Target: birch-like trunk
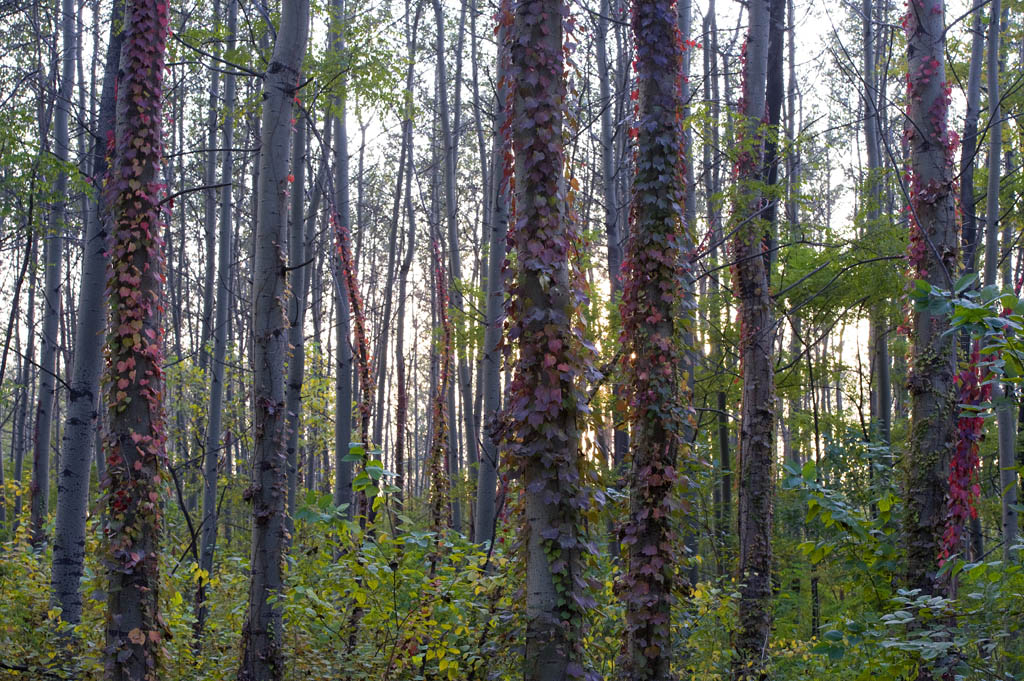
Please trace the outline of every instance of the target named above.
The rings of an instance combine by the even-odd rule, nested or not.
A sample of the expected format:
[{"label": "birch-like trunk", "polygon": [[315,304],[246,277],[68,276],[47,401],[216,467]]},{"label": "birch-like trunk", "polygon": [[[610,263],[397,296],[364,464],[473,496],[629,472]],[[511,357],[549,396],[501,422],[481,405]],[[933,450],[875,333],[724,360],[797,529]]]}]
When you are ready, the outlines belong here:
[{"label": "birch-like trunk", "polygon": [[79,298],[74,367],[71,376],[67,415],[62,446],[61,469],[58,479],[58,493],[51,582],[55,600],[62,608],[62,620],[77,625],[81,616],[82,602],[79,586],[85,558],[85,536],[91,465],[98,432],[99,389],[105,321],[104,285],[106,280],[108,225],[108,206],[101,188],[107,174],[106,148],[108,135],[113,133],[115,112],[115,87],[122,43],[123,3],[112,5],[108,43],[97,124],[91,145],[93,185],[96,191],[95,198],[87,203],[86,230]]},{"label": "birch-like trunk", "polygon": [[288,241],[287,217],[293,102],[298,95],[309,25],[309,0],[283,0],[281,20],[264,83],[257,224],[254,253],[252,299],[253,348],[254,442],[252,482],[247,494],[253,505],[249,599],[242,639],[242,654],[239,681],[276,681],[284,677],[282,606],[268,600],[280,595],[283,584],[283,550],[286,541],[287,449],[285,390],[285,365],[288,349],[286,306],[287,295],[286,276]]}]

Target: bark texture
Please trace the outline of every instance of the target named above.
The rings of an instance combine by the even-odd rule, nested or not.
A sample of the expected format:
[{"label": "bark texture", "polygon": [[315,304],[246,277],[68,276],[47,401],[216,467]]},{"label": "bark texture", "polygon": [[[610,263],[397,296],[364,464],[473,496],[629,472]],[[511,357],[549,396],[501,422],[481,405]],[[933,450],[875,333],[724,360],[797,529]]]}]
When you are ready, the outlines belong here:
[{"label": "bark texture", "polygon": [[509,392],[508,410],[513,430],[507,451],[523,476],[525,504],[526,632],[523,678],[529,681],[559,681],[583,676],[581,642],[582,612],[587,604],[581,593],[580,530],[581,487],[577,412],[582,399],[576,385],[581,363],[573,325],[574,293],[569,260],[575,234],[568,218],[568,187],[565,179],[564,112],[566,92],[563,23],[569,16],[564,0],[525,0],[515,5],[510,76],[513,85],[512,134],[515,163],[516,212],[511,241],[517,255],[517,271],[510,290],[509,335],[518,353]]},{"label": "bark texture", "polygon": [[308,36],[309,0],[284,0],[274,50],[264,78],[264,91],[253,280],[254,440],[252,483],[246,494],[253,505],[249,600],[242,640],[242,658],[238,681],[276,681],[284,676],[281,608],[267,600],[279,594],[282,587],[283,549],[286,540],[285,507],[287,488],[285,381],[288,324],[286,316],[287,215],[293,103],[298,94],[301,64]]},{"label": "bark texture", "polygon": [[108,567],[105,678],[109,681],[156,681],[160,678],[165,628],[159,616],[159,578],[158,557],[161,522],[161,506],[167,465],[163,383],[163,266],[160,199],[164,189],[160,177],[164,55],[168,25],[167,4],[161,0],[129,0],[126,9],[117,92],[114,165],[106,187],[112,218],[112,240],[107,288],[110,313],[105,382],[108,428],[104,444],[107,460],[105,533],[108,544],[105,560]]},{"label": "bark texture", "polygon": [[740,331],[739,349],[742,379],[742,400],[739,443],[740,470],[738,507],[739,579],[740,585],[739,624],[735,637],[736,656],[733,668],[733,679],[764,679],[766,651],[771,625],[771,586],[773,495],[773,451],[775,395],[772,354],[774,333],[769,285],[768,258],[762,257],[765,201],[757,182],[763,172],[765,132],[762,117],[765,111],[770,14],[769,0],[752,0],[749,6],[749,31],[744,49],[743,88],[737,119],[738,158],[736,164],[736,179],[739,189],[733,211],[733,270],[735,293],[739,303]]},{"label": "bark texture", "polygon": [[626,607],[625,677],[633,681],[666,681],[672,678],[671,611],[678,559],[672,511],[679,507],[677,458],[686,445],[687,431],[691,424],[687,342],[694,299],[687,286],[689,240],[685,219],[685,182],[682,89],[683,50],[677,29],[677,13],[671,0],[637,0],[633,6],[632,25],[635,39],[639,106],[636,164],[631,211],[631,228],[623,272],[625,281],[621,306],[631,429],[630,513],[622,532],[622,543],[627,547],[628,569],[621,588]]},{"label": "bark texture", "polygon": [[[910,229],[909,261],[912,276],[925,280],[934,286],[950,289],[957,262],[958,244],[953,187],[953,155],[955,140],[948,127],[949,86],[946,82],[944,60],[944,0],[923,0],[910,4],[904,21],[908,42],[908,109],[905,135],[909,149]],[[906,580],[909,588],[919,588],[925,593],[938,593],[936,572],[944,529],[949,462],[956,440],[955,428],[957,411],[954,387],[955,351],[947,317],[922,308],[912,312],[911,348],[907,383],[911,401],[910,431],[904,460],[905,476],[905,510]]]}]

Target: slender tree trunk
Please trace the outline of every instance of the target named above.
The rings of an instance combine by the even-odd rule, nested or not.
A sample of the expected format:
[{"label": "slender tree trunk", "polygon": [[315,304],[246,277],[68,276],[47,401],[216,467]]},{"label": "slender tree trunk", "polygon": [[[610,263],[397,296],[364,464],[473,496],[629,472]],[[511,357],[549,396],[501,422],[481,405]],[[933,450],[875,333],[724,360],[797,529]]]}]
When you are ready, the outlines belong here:
[{"label": "slender tree trunk", "polygon": [[[54,188],[54,200],[49,212],[45,243],[44,311],[39,376],[39,388],[35,428],[31,493],[31,537],[33,545],[38,546],[45,540],[44,524],[48,515],[50,486],[49,477],[51,436],[56,390],[57,352],[62,289],[63,244],[67,207],[68,175],[65,167],[58,170]],[[53,129],[54,140],[53,151],[58,162],[68,164],[70,156],[69,119],[74,88],[76,41],[76,7],[73,0],[61,0],[61,28],[63,47],[61,63],[60,89],[56,98]]]},{"label": "slender tree trunk", "polygon": [[103,192],[99,190],[107,174],[106,148],[108,135],[114,132],[115,102],[115,86],[122,43],[123,3],[114,3],[110,20],[111,31],[106,56],[98,123],[91,145],[93,185],[97,190],[94,200],[88,202],[86,218],[87,224],[79,297],[79,309],[74,366],[71,380],[66,425],[64,431],[62,466],[58,479],[58,500],[51,583],[56,602],[61,605],[63,621],[76,624],[80,621],[82,604],[79,588],[85,557],[85,536],[91,464],[98,427],[99,391],[105,311],[103,297],[107,263],[108,209]]},{"label": "slender tree trunk", "polygon": [[286,540],[285,507],[287,484],[285,389],[285,362],[287,354],[286,271],[288,239],[287,208],[293,103],[301,80],[301,65],[308,34],[309,0],[283,0],[280,25],[264,83],[257,223],[253,277],[254,426],[255,437],[252,482],[247,494],[253,504],[249,603],[242,638],[242,654],[239,681],[276,681],[284,676],[282,607],[268,599],[279,596],[282,588],[283,548]]},{"label": "slender tree trunk", "polygon": [[161,134],[164,57],[168,23],[167,4],[156,0],[129,0],[126,9],[117,93],[114,166],[106,189],[109,193],[113,238],[107,287],[110,320],[105,381],[108,428],[105,444],[108,465],[106,526],[108,571],[105,676],[108,681],[142,681],[160,677],[166,628],[159,616],[159,543],[161,527],[161,493],[167,463],[163,386],[163,324],[161,213]]},{"label": "slender tree trunk", "polygon": [[[988,177],[986,196],[986,244],[984,282],[986,286],[996,284],[1000,253],[999,244],[999,194],[1002,165],[1002,130],[1003,126],[999,87],[1000,65],[1000,28],[1001,0],[992,0],[988,28],[986,77],[988,89],[989,132]],[[1016,437],[1011,389],[999,381],[993,388],[993,397],[997,402],[998,454],[1001,501],[1001,522],[1004,560],[1010,561],[1013,556],[1012,548],[1017,542],[1018,525],[1017,510],[1017,476],[1014,446]],[[1011,398],[999,403],[1001,397]]]},{"label": "slender tree trunk", "polygon": [[[337,310],[337,323],[336,332],[338,340],[337,357],[335,439],[335,481],[333,501],[336,506],[347,504],[349,517],[354,515],[352,488],[352,462],[347,460],[351,438],[352,400],[352,352],[350,340],[350,303],[339,258],[335,258],[335,290]],[[335,169],[333,205],[336,220],[348,230],[350,226],[350,214],[348,160],[348,147],[345,100],[344,95],[335,101],[338,112],[335,122]],[[332,38],[334,49],[344,54],[344,0],[335,0],[333,5],[336,34]]]},{"label": "slender tree trunk", "polygon": [[[925,0],[910,5],[905,20],[908,41],[909,80],[906,136],[910,161],[910,235],[909,260],[913,275],[941,288],[950,288],[957,263],[958,246],[953,189],[952,164],[944,59],[945,37],[943,0]],[[907,383],[911,400],[911,419],[907,451],[904,457],[906,487],[904,524],[908,587],[921,589],[924,594],[938,594],[938,556],[944,531],[949,460],[956,441],[955,428],[957,412],[954,387],[955,349],[947,317],[924,308],[913,311],[910,358]],[[918,678],[931,678],[923,669]]]},{"label": "slender tree trunk", "polygon": [[[877,82],[879,77],[876,72],[873,1],[863,0],[864,99],[865,113],[864,130],[868,164],[866,195],[864,200],[867,204],[866,217],[867,222],[866,231],[868,235],[877,235],[882,232],[881,177],[882,166]],[[870,313],[870,341],[872,349],[871,367],[874,373],[873,380],[874,389],[871,402],[871,420],[876,436],[881,443],[888,444],[890,440],[891,406],[891,395],[890,360],[887,335],[889,325],[885,310],[888,300],[873,303]]]},{"label": "slender tree trunk", "polygon": [[[235,84],[235,75],[230,70],[225,76],[224,90],[225,118],[221,133],[222,151],[220,177],[221,186],[219,225],[217,239],[219,246],[217,268],[215,318],[211,331],[213,336],[213,356],[210,368],[210,392],[203,465],[203,482],[201,535],[199,549],[199,568],[203,571],[195,593],[195,636],[197,641],[202,639],[207,614],[206,593],[207,582],[212,574],[218,524],[217,509],[218,463],[227,445],[227,440],[222,444],[223,401],[229,326],[229,310],[232,287],[232,260],[234,256],[233,213],[233,164]],[[228,0],[228,32],[226,48],[229,54],[235,47],[237,24],[238,0]]]},{"label": "slender tree trunk", "polygon": [[[203,194],[204,204],[204,227],[206,247],[199,358],[199,367],[205,373],[209,363],[208,344],[213,333],[211,326],[214,322],[213,304],[215,293],[215,257],[217,233],[217,191],[214,187],[217,167],[218,100],[220,76],[219,68],[210,70],[210,80],[208,96],[206,150],[204,162],[203,180],[205,187]],[[213,20],[215,24],[221,20],[220,0],[215,0],[213,10]],[[234,77],[234,72],[229,69],[225,75],[225,79]],[[223,153],[230,155],[229,147],[225,145]]]},{"label": "slender tree trunk", "polygon": [[735,637],[736,658],[733,667],[733,677],[738,679],[765,679],[764,654],[770,633],[773,493],[773,445],[775,401],[773,367],[773,323],[766,258],[760,256],[762,247],[764,199],[757,183],[763,171],[765,131],[761,120],[765,107],[771,8],[769,0],[753,0],[749,5],[749,29],[745,50],[742,108],[738,113],[737,139],[740,149],[736,166],[739,189],[733,216],[735,228],[733,246],[735,288],[740,308],[740,330],[739,350],[743,381],[740,432],[740,468],[738,521],[740,598],[739,603],[739,627]]},{"label": "slender tree trunk", "polygon": [[[444,147],[445,199],[450,271],[452,281],[451,292],[452,306],[460,324],[463,317],[464,308],[461,288],[463,284],[457,222],[456,151],[447,91],[447,74],[444,43],[444,18],[441,0],[433,0],[437,26],[437,56],[439,113]],[[467,459],[470,465],[474,465],[478,459],[477,427],[474,419],[472,385],[468,361],[465,352],[457,351],[457,378],[462,400]]]},{"label": "slender tree trunk", "polygon": [[402,123],[404,140],[409,152],[406,157],[405,185],[404,190],[405,213],[408,224],[406,238],[406,250],[399,272],[399,283],[395,349],[397,393],[395,451],[395,485],[398,489],[397,500],[400,505],[403,501],[406,487],[405,454],[405,442],[408,413],[408,398],[404,336],[407,284],[415,250],[416,223],[412,200],[412,176],[415,171],[413,140],[413,111],[411,106],[414,89],[414,74],[417,36],[422,7],[420,0],[415,0],[416,8],[408,41],[408,62],[405,93],[407,106]]},{"label": "slender tree trunk", "polygon": [[[619,229],[619,210],[615,171],[615,150],[612,120],[611,67],[607,51],[607,38],[611,9],[608,0],[601,0],[596,41],[596,53],[599,76],[601,167],[602,176],[608,271],[613,302],[621,298],[623,286],[622,277],[623,237]],[[624,428],[614,428],[613,463],[616,470],[624,461],[629,448],[629,432]],[[614,387],[616,401],[624,401],[626,397],[620,381]],[[613,425],[617,418],[616,409],[612,410]]]},{"label": "slender tree trunk", "polygon": [[[501,339],[505,289],[502,271],[505,262],[509,212],[509,177],[505,170],[505,160],[508,149],[504,130],[508,119],[507,103],[510,84],[508,80],[508,27],[506,22],[499,22],[497,37],[498,51],[496,77],[495,115],[493,124],[492,145],[491,194],[484,199],[490,202],[489,226],[486,314],[482,366],[483,420],[482,451],[479,464],[477,486],[477,501],[474,538],[477,543],[493,542],[495,529],[497,471],[499,464],[499,452],[495,420],[501,405]],[[499,14],[506,17],[510,11],[507,0],[499,7]]]},{"label": "slender tree trunk", "polygon": [[286,523],[289,536],[294,533],[294,517],[298,486],[298,430],[300,422],[300,403],[305,361],[303,344],[308,268],[302,264],[306,261],[306,238],[304,214],[304,192],[307,148],[307,128],[310,123],[296,104],[293,108],[294,132],[292,144],[292,174],[290,180],[290,197],[291,201],[288,234],[288,283],[289,293],[287,309],[289,355],[287,362],[286,387],[286,450],[288,482]]}]

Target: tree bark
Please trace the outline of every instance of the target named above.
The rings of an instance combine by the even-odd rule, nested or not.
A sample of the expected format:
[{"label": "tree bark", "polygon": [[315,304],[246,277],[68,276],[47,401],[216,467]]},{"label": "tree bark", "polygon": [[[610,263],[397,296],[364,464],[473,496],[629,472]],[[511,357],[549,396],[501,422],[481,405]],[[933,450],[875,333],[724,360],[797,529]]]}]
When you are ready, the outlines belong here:
[{"label": "tree bark", "polygon": [[[999,262],[999,195],[1002,165],[1002,117],[999,80],[1000,72],[1000,30],[1001,0],[992,0],[988,28],[986,77],[988,89],[989,130],[988,177],[986,196],[986,244],[984,282],[986,286],[995,284]],[[1000,472],[1001,508],[1001,521],[1004,561],[1012,561],[1018,533],[1016,456],[1015,451],[1016,429],[1012,401],[1012,388],[1000,382],[993,387],[993,397],[997,404],[996,411],[998,435],[998,459]]]},{"label": "tree bark", "polygon": [[515,341],[518,357],[509,391],[508,410],[513,420],[508,452],[523,474],[526,582],[525,589],[526,628],[523,678],[527,681],[556,681],[583,675],[579,583],[581,579],[580,548],[581,522],[578,505],[581,489],[577,412],[582,399],[576,385],[579,369],[572,329],[574,311],[569,256],[575,234],[567,214],[563,126],[566,89],[562,25],[569,12],[563,0],[527,0],[516,4],[510,75],[513,84],[511,125],[515,160],[516,217],[511,237],[517,256],[517,273],[511,292],[509,337]]},{"label": "tree bark", "polygon": [[[49,476],[53,413],[55,404],[58,336],[62,293],[63,245],[67,205],[68,177],[66,165],[58,169],[54,187],[54,199],[49,211],[45,241],[44,311],[42,334],[42,347],[39,366],[39,387],[35,426],[31,494],[31,542],[38,547],[45,539],[44,525],[48,514],[50,486]],[[53,128],[54,141],[53,146],[54,155],[59,163],[68,164],[70,156],[69,119],[74,87],[76,42],[76,6],[72,0],[61,0],[61,28],[63,47],[61,63],[60,89],[56,97]]]},{"label": "tree bark", "polygon": [[[221,133],[222,153],[220,175],[220,210],[217,240],[219,244],[217,269],[215,317],[211,331],[213,336],[213,355],[209,373],[210,379],[210,393],[203,464],[202,518],[199,549],[199,567],[202,572],[195,593],[195,622],[194,631],[197,641],[202,638],[207,614],[206,587],[213,570],[218,524],[217,510],[218,464],[227,444],[222,442],[223,401],[229,326],[229,310],[232,287],[232,260],[234,256],[233,213],[233,158],[232,149],[234,141],[235,74],[229,70],[225,76],[224,88],[225,118]],[[238,0],[229,0],[226,49],[228,53],[234,50],[236,41]]]},{"label": "tree bark", "polygon": [[[482,362],[483,424],[482,449],[478,471],[474,541],[479,543],[493,542],[495,529],[497,472],[499,464],[499,452],[496,420],[501,404],[501,339],[504,312],[505,287],[502,272],[505,261],[509,213],[509,175],[506,171],[506,154],[508,150],[505,133],[508,116],[507,104],[510,84],[507,75],[509,54],[507,50],[508,24],[499,20],[497,38],[498,50],[496,76],[495,113],[492,136],[492,161],[490,195],[484,199],[490,202],[489,223],[487,286],[485,309],[486,321]],[[508,16],[509,10],[508,2],[503,2],[499,10],[500,16]]]},{"label": "tree bark", "polygon": [[159,549],[163,479],[167,465],[163,386],[163,273],[161,228],[161,135],[164,57],[168,23],[168,5],[160,0],[129,0],[126,9],[117,91],[114,166],[107,186],[113,231],[107,289],[110,318],[105,379],[108,428],[104,447],[107,457],[106,559],[108,567],[105,678],[109,681],[142,681],[160,677],[166,628],[159,616]]},{"label": "tree bark", "polygon": [[770,0],[753,0],[749,5],[749,29],[745,50],[746,59],[743,70],[743,95],[737,117],[737,137],[740,148],[736,166],[739,191],[733,211],[734,236],[733,249],[735,288],[740,308],[740,328],[739,351],[742,370],[742,400],[740,430],[740,471],[738,508],[739,570],[740,593],[738,630],[735,636],[736,657],[733,666],[733,677],[738,680],[765,679],[764,653],[770,633],[773,493],[773,450],[775,397],[773,367],[774,327],[769,290],[769,274],[762,248],[764,199],[757,183],[763,173],[765,132],[761,117],[765,109],[770,23]]},{"label": "tree bark", "polygon": [[106,277],[109,210],[101,188],[107,174],[107,137],[114,132],[115,88],[122,42],[123,4],[115,3],[112,7],[100,105],[96,129],[91,145],[93,186],[97,191],[94,199],[88,202],[86,218],[87,223],[79,297],[79,306],[74,365],[71,378],[58,487],[57,511],[51,582],[55,600],[62,608],[61,619],[74,625],[80,622],[82,603],[79,587],[85,558],[85,535],[91,466],[98,428],[99,392],[105,310],[103,296]]},{"label": "tree bark", "polygon": [[[951,134],[948,127],[948,104],[944,60],[945,37],[943,0],[925,0],[910,5],[905,19],[908,41],[909,80],[906,136],[910,161],[910,235],[909,258],[912,275],[942,288],[951,288],[958,252],[953,186]],[[954,386],[955,350],[947,316],[922,309],[913,311],[907,384],[911,401],[911,418],[905,465],[905,512],[906,578],[908,587],[921,589],[924,594],[938,594],[938,556],[944,529],[949,461],[956,441],[955,426],[957,414]],[[919,678],[931,678],[927,671],[922,671]]]},{"label": "tree bark", "polygon": [[[445,61],[443,8],[440,0],[433,0],[437,26],[437,40],[438,98],[439,112],[444,148],[445,202],[451,283],[451,302],[457,317],[457,323],[462,324],[464,308],[461,288],[463,284],[457,222],[456,151],[447,91],[447,71]],[[467,460],[470,465],[475,465],[478,460],[477,428],[474,418],[472,384],[468,361],[464,351],[457,351],[457,379],[462,401]]]},{"label": "tree bark", "polygon": [[[337,356],[335,434],[335,483],[332,502],[337,506],[346,504],[349,517],[354,517],[352,487],[353,468],[352,462],[347,460],[351,438],[352,404],[352,354],[350,324],[350,303],[339,258],[335,258],[335,291],[337,311],[336,333],[338,340]],[[334,101],[339,113],[335,119],[335,168],[333,206],[336,220],[348,230],[350,226],[350,209],[348,159],[348,148],[345,97],[341,96]],[[333,48],[340,53],[344,53],[344,0],[335,0],[333,7],[336,34],[332,37]],[[342,76],[342,88],[346,81]]]},{"label": "tree bark", "polygon": [[283,549],[287,536],[285,506],[287,487],[285,388],[285,362],[287,353],[286,276],[288,238],[287,209],[293,102],[297,96],[308,33],[309,0],[283,0],[281,21],[264,81],[257,224],[253,271],[254,441],[252,484],[247,493],[253,505],[249,600],[242,640],[242,654],[239,681],[278,681],[284,675],[282,607],[267,600],[280,594],[282,586]]},{"label": "tree bark", "polygon": [[630,512],[621,534],[628,553],[628,570],[622,584],[626,609],[626,646],[624,666],[631,681],[659,681],[670,678],[673,655],[670,625],[677,558],[672,513],[681,501],[673,494],[679,479],[677,458],[687,445],[692,413],[688,374],[693,296],[688,286],[690,240],[685,219],[685,177],[682,91],[678,83],[683,77],[683,47],[677,39],[677,17],[672,0],[637,0],[633,6],[632,23],[635,40],[639,111],[632,222],[623,273],[625,281],[620,309],[631,428]]}]

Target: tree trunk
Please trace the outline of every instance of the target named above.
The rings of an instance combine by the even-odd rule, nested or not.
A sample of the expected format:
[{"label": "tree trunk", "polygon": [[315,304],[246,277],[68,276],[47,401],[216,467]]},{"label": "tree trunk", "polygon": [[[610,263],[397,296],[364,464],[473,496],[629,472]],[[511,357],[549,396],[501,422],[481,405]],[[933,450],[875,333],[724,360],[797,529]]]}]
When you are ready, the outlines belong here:
[{"label": "tree trunk", "polygon": [[773,491],[773,447],[775,398],[773,368],[773,323],[767,265],[762,249],[764,199],[758,184],[764,165],[764,139],[767,133],[760,122],[765,105],[770,25],[770,0],[752,0],[749,6],[749,31],[745,48],[742,107],[737,113],[737,138],[740,149],[736,165],[739,190],[733,214],[734,229],[733,248],[735,289],[740,308],[740,328],[739,351],[742,370],[742,401],[740,431],[740,467],[738,520],[740,597],[738,630],[735,636],[736,658],[733,665],[734,679],[761,679],[765,678],[764,655],[770,633]]},{"label": "tree trunk", "polygon": [[630,477],[630,515],[622,530],[623,542],[628,548],[628,570],[622,585],[626,608],[627,638],[624,665],[631,681],[658,681],[669,678],[673,655],[670,624],[676,566],[672,512],[679,502],[672,493],[678,481],[677,458],[687,445],[687,434],[692,425],[691,397],[687,374],[690,357],[686,343],[691,342],[693,295],[688,289],[690,240],[685,219],[685,172],[682,122],[683,98],[676,81],[682,76],[683,49],[676,37],[677,17],[671,0],[638,0],[633,7],[632,24],[636,43],[639,114],[631,229],[624,268],[624,290],[620,309],[630,412],[632,466]]},{"label": "tree trunk", "polygon": [[[201,537],[199,548],[199,567],[201,571],[195,595],[195,609],[196,619],[194,630],[197,641],[202,638],[207,614],[206,587],[213,570],[213,563],[216,546],[218,521],[217,512],[218,463],[227,443],[222,444],[223,401],[229,326],[229,310],[232,287],[232,262],[234,255],[233,214],[233,163],[235,84],[235,74],[230,70],[225,76],[224,90],[225,116],[221,137],[222,151],[220,178],[221,187],[219,226],[217,239],[219,243],[215,313],[213,328],[213,356],[210,371],[210,394],[204,451]],[[226,48],[229,54],[235,47],[237,24],[238,0],[229,0]]]},{"label": "tree trunk", "polygon": [[[883,232],[881,205],[882,164],[877,84],[878,76],[876,72],[873,4],[872,0],[863,0],[864,99],[865,113],[864,123],[868,162],[866,196],[866,233],[873,236]],[[891,426],[891,365],[888,347],[888,320],[884,310],[889,300],[874,302],[870,311],[870,329],[869,334],[872,351],[871,365],[874,389],[871,402],[871,419],[875,435],[882,444],[889,444]]]},{"label": "tree trunk", "polygon": [[58,479],[58,499],[51,582],[56,602],[61,605],[63,621],[76,624],[80,622],[82,603],[79,587],[85,556],[85,535],[91,466],[98,427],[99,391],[105,311],[103,296],[106,278],[109,211],[101,187],[107,175],[107,136],[114,133],[115,87],[122,43],[123,5],[115,2],[110,19],[111,30],[106,55],[98,123],[91,145],[93,185],[97,190],[94,200],[89,202],[86,217],[87,223],[79,298],[79,308],[75,355],[63,443],[62,467]]},{"label": "tree trunk", "polygon": [[566,89],[562,23],[569,12],[563,0],[527,0],[516,4],[510,75],[513,86],[512,130],[517,213],[511,240],[517,254],[517,272],[511,291],[509,338],[515,339],[518,352],[514,378],[509,386],[509,412],[513,420],[508,452],[522,473],[525,504],[526,625],[523,679],[527,681],[556,681],[582,675],[581,606],[579,602],[581,521],[577,504],[581,486],[577,413],[582,400],[576,385],[581,370],[572,329],[574,306],[568,254],[577,235],[567,216],[563,123]]},{"label": "tree trunk", "polygon": [[[350,307],[348,293],[343,281],[345,276],[338,258],[334,258],[335,265],[335,290],[337,310],[337,322],[336,333],[338,341],[337,355],[335,437],[335,483],[332,502],[337,506],[346,504],[349,517],[353,517],[354,513],[352,490],[352,462],[347,460],[351,438],[352,402],[352,352],[350,340]],[[338,111],[335,121],[335,169],[333,207],[336,221],[346,228],[350,228],[350,214],[348,160],[348,147],[345,100],[344,95],[334,101]],[[333,6],[336,17],[335,34],[332,40],[333,46],[340,54],[344,54],[344,0],[335,0]],[[342,76],[342,88],[345,81]]]},{"label": "tree trunk", "polygon": [[163,386],[163,327],[161,209],[161,134],[164,55],[168,25],[167,4],[156,0],[129,0],[126,9],[117,92],[114,166],[107,186],[113,229],[107,290],[110,315],[105,383],[109,425],[105,443],[108,464],[106,529],[108,571],[105,676],[109,681],[140,681],[159,677],[166,626],[159,617],[159,548],[163,478],[167,466]]},{"label": "tree trunk", "polygon": [[[510,84],[507,75],[509,54],[507,50],[508,32],[507,22],[499,22],[497,35],[498,53],[497,57],[495,111],[492,136],[492,161],[490,193],[485,199],[490,202],[487,282],[486,315],[482,364],[483,422],[482,451],[478,469],[477,492],[474,540],[479,543],[493,542],[495,530],[497,472],[499,464],[499,454],[496,419],[501,405],[501,341],[505,288],[502,272],[505,261],[509,213],[509,176],[506,170],[505,160],[508,149],[504,130],[508,117],[507,103]],[[498,12],[505,17],[510,10],[507,2],[503,2]]]},{"label": "tree trunk", "polygon": [[[612,300],[616,302],[621,298],[623,286],[622,278],[623,236],[618,228],[620,220],[616,182],[614,134],[612,120],[612,96],[610,91],[611,67],[607,51],[607,37],[610,11],[609,0],[601,0],[596,41],[596,53],[599,78],[601,165],[603,191],[608,272]],[[629,432],[624,428],[614,428],[613,463],[615,469],[622,465],[629,450]],[[615,400],[625,402],[626,396],[620,379],[614,386]],[[613,425],[618,418],[618,410],[613,407],[611,417]],[[619,68],[625,68],[623,64],[619,64]]]},{"label": "tree trunk", "polygon": [[415,250],[416,223],[412,200],[412,176],[415,171],[413,140],[413,111],[411,105],[414,89],[414,75],[417,33],[423,4],[417,0],[415,13],[408,39],[408,62],[405,93],[407,105],[402,122],[404,142],[409,150],[406,161],[404,196],[406,217],[408,224],[406,238],[406,251],[399,270],[399,283],[395,346],[397,391],[395,453],[395,485],[398,489],[397,501],[400,506],[403,502],[406,486],[405,455],[405,433],[408,416],[408,398],[404,336],[407,284]]},{"label": "tree trunk", "polygon": [[[65,166],[58,170],[54,188],[54,200],[49,212],[45,242],[44,311],[42,335],[42,348],[39,367],[39,388],[35,428],[31,493],[31,542],[38,547],[45,539],[44,525],[48,514],[50,486],[49,477],[51,436],[56,389],[57,353],[62,287],[63,246],[68,188],[68,175]],[[69,119],[74,87],[76,42],[76,6],[72,0],[61,0],[61,28],[63,47],[61,66],[60,88],[56,98],[53,129],[54,140],[53,149],[55,158],[62,164],[68,164],[70,155]]]},{"label": "tree trunk", "polygon": [[[951,133],[948,128],[948,105],[944,62],[945,32],[943,0],[925,0],[910,5],[905,20],[908,42],[909,80],[906,136],[910,160],[910,232],[909,261],[913,276],[943,288],[952,288],[952,274],[956,271],[958,246],[953,189]],[[907,386],[911,397],[911,417],[907,451],[904,457],[906,487],[904,523],[907,585],[928,594],[938,593],[938,556],[944,531],[949,460],[956,440],[955,427],[957,412],[954,387],[955,350],[947,316],[923,309],[913,311]],[[919,678],[931,678],[924,670]]]},{"label": "tree trunk", "polygon": [[[987,73],[989,125],[988,176],[986,196],[986,245],[984,279],[984,285],[995,285],[999,261],[999,197],[1002,157],[1002,130],[1003,126],[999,87],[1000,65],[1000,26],[1001,0],[991,0],[987,46]],[[1016,437],[1011,388],[999,381],[993,388],[993,399],[997,403],[998,455],[1001,498],[1001,521],[1004,561],[1011,561],[1018,534],[1017,502],[1017,476],[1014,446]]]},{"label": "tree trunk", "polygon": [[255,370],[253,379],[254,411],[254,445],[252,483],[246,493],[253,505],[250,585],[248,609],[242,637],[242,654],[239,681],[281,680],[284,673],[281,606],[267,599],[279,596],[282,588],[283,548],[286,540],[285,509],[287,486],[285,387],[285,362],[287,353],[286,272],[288,239],[287,208],[293,101],[297,96],[309,24],[309,0],[283,0],[279,30],[264,81],[257,224],[253,269],[253,353]]},{"label": "tree trunk", "polygon": [[[457,317],[456,322],[462,324],[464,308],[461,288],[463,284],[457,225],[456,159],[455,139],[452,127],[452,118],[449,111],[447,88],[447,74],[444,44],[444,20],[441,0],[433,0],[437,26],[437,56],[439,113],[444,147],[445,199],[451,282],[451,303]],[[457,354],[457,379],[462,401],[467,459],[470,465],[475,465],[478,459],[477,427],[474,419],[472,384],[466,352],[459,350]]]}]

